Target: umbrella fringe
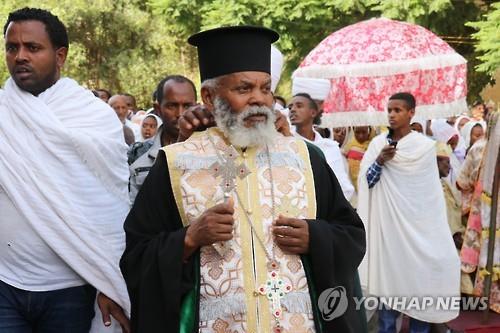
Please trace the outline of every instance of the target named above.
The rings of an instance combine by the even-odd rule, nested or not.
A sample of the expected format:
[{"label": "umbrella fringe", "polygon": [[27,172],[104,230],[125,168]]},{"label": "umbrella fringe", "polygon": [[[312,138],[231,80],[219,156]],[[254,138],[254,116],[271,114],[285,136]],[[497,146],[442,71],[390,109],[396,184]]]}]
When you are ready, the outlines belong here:
[{"label": "umbrella fringe", "polygon": [[[388,126],[387,112],[384,109],[379,111],[351,111],[327,113],[323,113],[321,120],[321,127],[331,128],[353,126]],[[461,114],[468,111],[466,100],[465,97],[452,102],[443,104],[417,106],[415,118],[418,118],[419,120],[436,119],[444,118]]]},{"label": "umbrella fringe", "polygon": [[389,76],[417,71],[428,70],[432,70],[446,67],[459,66],[466,64],[467,62],[462,56],[456,53],[445,54],[422,58],[381,62],[367,63],[344,64],[309,65],[296,69],[292,76],[293,78],[300,77],[312,78],[333,79],[345,77],[370,77]]}]

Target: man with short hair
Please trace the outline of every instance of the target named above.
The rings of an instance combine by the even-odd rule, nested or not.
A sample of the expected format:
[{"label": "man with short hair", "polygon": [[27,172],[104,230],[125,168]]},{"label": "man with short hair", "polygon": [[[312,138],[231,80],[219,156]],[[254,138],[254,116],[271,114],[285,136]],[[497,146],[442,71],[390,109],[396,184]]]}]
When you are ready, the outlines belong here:
[{"label": "man with short hair", "polygon": [[[194,134],[186,141],[168,146],[162,149],[142,188],[126,221],[127,247],[122,257],[121,265],[131,296],[133,329],[139,332],[243,332],[360,332],[361,325],[355,312],[352,296],[352,285],[357,266],[363,255],[365,238],[361,222],[343,195],[335,176],[317,150],[298,138],[282,136],[276,131],[270,73],[270,45],[279,37],[274,31],[263,28],[242,26],[214,29],[191,36],[188,42],[198,47],[202,84],[201,95],[204,103],[215,119],[217,126]],[[344,296],[341,308],[332,316],[331,299],[340,293]],[[321,307],[324,317],[319,314],[317,297],[325,291]]]},{"label": "man with short hair", "polygon": [[[363,157],[358,178],[359,199],[357,209],[367,229],[367,253],[359,270],[362,284],[366,294],[380,297],[386,308],[379,311],[379,333],[395,332],[395,322],[401,311],[410,317],[410,332],[423,333],[431,331],[429,322],[440,323],[446,322],[458,316],[458,308],[449,307],[445,308],[438,306],[438,297],[447,298],[448,303],[454,297],[460,297],[460,264],[447,223],[446,206],[437,168],[435,142],[419,133],[411,130],[410,123],[415,111],[415,99],[410,93],[397,93],[390,97],[387,108],[390,128],[388,133],[381,134],[373,139]],[[422,298],[431,298],[432,303],[422,307]],[[390,301],[387,297],[398,297],[407,301]],[[419,302],[419,306],[410,306],[415,301]]]},{"label": "man with short hair", "polygon": [[125,141],[128,145],[131,145],[141,138],[140,133],[140,127],[130,121],[127,117],[130,111],[129,109],[128,100],[126,96],[121,94],[117,94],[112,96],[108,101],[108,104],[112,107],[119,119],[123,125],[123,129]]},{"label": "man with short hair", "polygon": [[161,147],[177,142],[179,135],[179,128],[178,121],[180,116],[189,108],[196,104],[196,89],[193,82],[184,76],[178,75],[170,75],[160,81],[155,92],[156,100],[154,103],[155,114],[161,118],[162,124],[153,140],[137,143],[129,150],[130,176],[130,199],[133,204],[138,192],[155,161],[158,153]]},{"label": "man with short hair", "polygon": [[[129,300],[125,284],[118,266],[119,256],[124,244],[122,222],[128,210],[127,199],[127,172],[122,129],[112,109],[70,78],[61,78],[61,70],[66,59],[69,45],[66,29],[61,21],[49,12],[41,9],[23,8],[9,14],[4,30],[6,63],[11,76],[0,93],[0,207],[2,216],[0,225],[0,332],[68,332],[83,333],[96,332],[111,325],[110,313],[120,322],[124,331],[128,333],[128,320],[122,310],[129,313]],[[94,314],[96,290],[98,304],[103,316]]]},{"label": "man with short hair", "polygon": [[132,113],[132,115],[136,113],[138,110],[137,103],[136,105],[136,100],[134,96],[128,93],[123,93],[123,96],[125,96],[128,108]]},{"label": "man with short hair", "polygon": [[327,163],[334,172],[342,188],[343,193],[347,200],[350,200],[354,193],[354,188],[345,170],[343,159],[337,142],[332,140],[323,138],[313,127],[314,119],[318,116],[319,110],[315,101],[307,93],[297,93],[292,99],[288,106],[291,124],[295,126],[295,135],[302,139],[319,147],[325,156]]}]

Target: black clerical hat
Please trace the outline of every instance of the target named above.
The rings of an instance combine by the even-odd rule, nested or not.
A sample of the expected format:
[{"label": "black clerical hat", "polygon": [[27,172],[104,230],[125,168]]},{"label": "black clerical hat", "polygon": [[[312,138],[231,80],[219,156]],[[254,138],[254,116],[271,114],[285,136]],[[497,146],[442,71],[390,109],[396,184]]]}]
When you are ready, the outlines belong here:
[{"label": "black clerical hat", "polygon": [[189,37],[188,42],[192,45],[197,47],[199,62],[201,81],[232,73],[246,71],[257,71],[270,73],[270,60],[271,44],[279,39],[279,34],[272,30],[263,27],[247,26],[233,26],[214,29],[200,32]]}]

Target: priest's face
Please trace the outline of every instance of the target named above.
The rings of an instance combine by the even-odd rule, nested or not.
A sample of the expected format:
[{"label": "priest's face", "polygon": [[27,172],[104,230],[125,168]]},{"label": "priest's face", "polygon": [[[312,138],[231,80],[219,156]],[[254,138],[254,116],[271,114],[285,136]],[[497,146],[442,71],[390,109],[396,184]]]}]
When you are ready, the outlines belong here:
[{"label": "priest's face", "polygon": [[19,88],[28,92],[36,96],[50,87],[59,79],[61,69],[67,56],[67,48],[63,47],[57,48],[53,45],[48,34],[44,23],[34,20],[11,22],[6,29],[5,37],[6,63],[11,76]]},{"label": "priest's face", "polygon": [[269,74],[258,72],[241,72],[224,76],[219,80],[218,85],[210,94],[208,101],[207,96],[208,90],[203,89],[202,94],[205,102],[214,115],[217,125],[225,134],[233,145],[241,147],[254,146],[259,146],[272,143],[277,134],[274,123],[276,118],[272,108],[273,98],[270,88],[271,83]]},{"label": "priest's face", "polygon": [[[229,74],[220,78],[218,87],[216,89],[215,95],[219,97],[228,103],[233,113],[240,114],[249,107],[266,107],[272,110],[273,102],[273,96],[271,90],[271,78],[269,74],[262,72],[248,71]],[[267,116],[264,114],[253,114],[244,119],[244,125],[248,128],[253,127],[259,123],[263,123],[267,121]]]}]

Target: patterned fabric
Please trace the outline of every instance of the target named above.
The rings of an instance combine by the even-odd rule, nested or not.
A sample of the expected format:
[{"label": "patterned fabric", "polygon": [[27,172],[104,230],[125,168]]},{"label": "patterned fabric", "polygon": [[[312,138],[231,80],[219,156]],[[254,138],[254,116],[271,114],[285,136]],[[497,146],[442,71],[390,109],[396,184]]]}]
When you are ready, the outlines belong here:
[{"label": "patterned fabric", "polygon": [[362,143],[360,143],[354,136],[343,149],[344,154],[346,155],[347,161],[349,168],[349,175],[354,186],[357,192],[357,185],[359,172],[361,161],[365,152],[368,148],[369,144],[375,135],[375,130],[372,128],[370,132],[370,136],[368,140]]},{"label": "patterned fabric", "polygon": [[[470,206],[470,212],[467,227],[461,252],[462,271],[469,273],[476,272],[476,276],[473,293],[474,295],[483,296],[485,277],[491,273],[492,279],[490,296],[490,309],[500,314],[500,223],[500,209],[497,208],[496,224],[496,237],[493,256],[493,268],[489,273],[486,269],[490,228],[490,223],[492,208],[493,184],[500,143],[500,126],[498,122],[498,115],[492,115],[488,141],[485,147],[485,140],[478,141],[470,150],[465,163],[470,159],[475,161],[468,167],[473,178],[480,174],[474,185],[474,190]],[[466,179],[465,174],[461,181],[460,186],[470,185],[471,180]]]},{"label": "patterned fabric", "polygon": [[486,139],[481,139],[472,146],[468,153],[465,161],[460,172],[456,181],[462,192],[462,215],[468,215],[471,208],[472,195],[478,179],[481,161],[483,155],[483,151],[486,145]]},{"label": "patterned fabric", "polygon": [[382,167],[379,163],[375,161],[370,167],[367,171],[366,176],[368,183],[368,187],[371,188],[379,181],[382,173]]},{"label": "patterned fabric", "polygon": [[365,125],[380,125],[386,123],[385,107],[388,98],[396,91],[407,91],[412,93],[418,102],[417,115],[425,115],[428,119],[445,117],[449,115],[467,111],[465,99],[467,91],[466,80],[466,61],[445,42],[430,31],[418,25],[381,18],[359,22],[336,31],[325,39],[307,55],[294,74],[295,77],[302,77],[330,79],[331,90],[323,105],[324,111],[322,122],[328,126]]},{"label": "patterned fabric", "polygon": [[[267,258],[258,238],[254,235],[246,218],[248,214],[268,252],[273,253],[280,264],[279,273],[281,278],[292,285],[292,291],[281,300],[284,310],[280,322],[284,332],[314,333],[314,324],[306,276],[299,256],[283,254],[274,244],[271,233],[272,215],[271,177],[268,163],[261,162],[265,149],[249,148],[243,153],[239,149],[236,164],[244,163],[252,172],[245,179],[236,179],[236,190],[242,202],[241,206],[236,195],[232,192],[235,205],[235,224],[234,237],[231,241],[201,248],[200,266],[200,333],[218,333],[271,332],[274,322],[268,300],[262,296],[255,296],[254,291],[267,280]],[[165,148],[175,196],[183,222],[188,223],[199,216],[207,209],[222,202],[224,198],[220,178],[215,175],[216,171],[204,163],[192,164],[183,162],[201,157],[205,160],[217,160],[217,154],[208,136],[212,137],[219,152],[223,152],[227,145],[217,128],[196,134],[184,143],[169,146]],[[305,219],[315,217],[314,187],[310,170],[302,168],[309,163],[306,145],[298,139],[281,137],[270,148],[276,207],[276,213]],[[296,160],[299,155],[303,163],[282,163],[279,161]],[[175,160],[182,156],[183,164]]]}]

